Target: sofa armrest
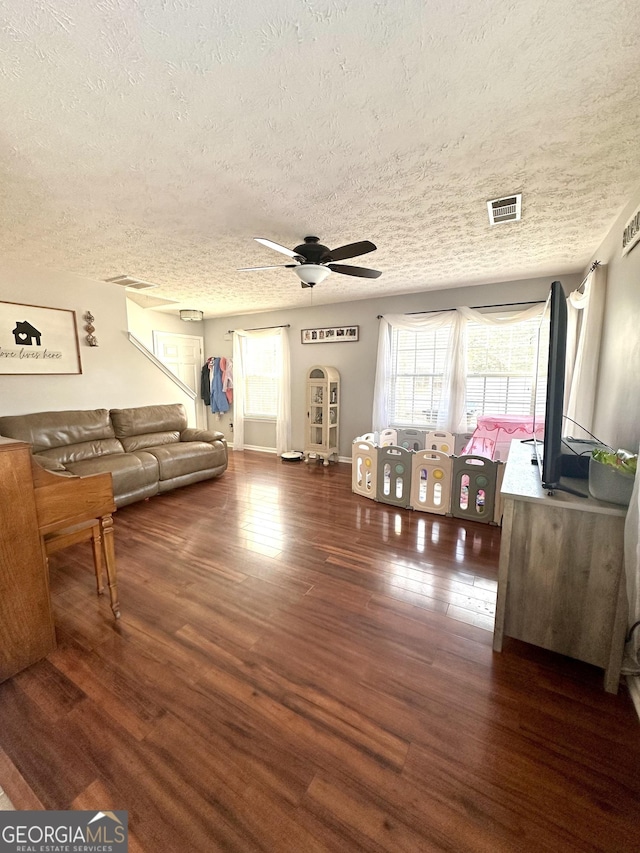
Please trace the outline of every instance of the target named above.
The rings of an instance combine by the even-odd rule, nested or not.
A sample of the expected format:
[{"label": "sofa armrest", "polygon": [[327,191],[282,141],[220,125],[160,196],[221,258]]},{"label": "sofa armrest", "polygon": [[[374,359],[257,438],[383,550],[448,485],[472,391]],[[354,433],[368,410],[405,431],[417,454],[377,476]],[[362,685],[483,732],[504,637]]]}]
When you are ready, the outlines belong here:
[{"label": "sofa armrest", "polygon": [[225,440],[224,434],[218,431],[202,430],[191,428],[187,428],[180,433],[180,441],[199,441],[208,442],[221,441]]}]

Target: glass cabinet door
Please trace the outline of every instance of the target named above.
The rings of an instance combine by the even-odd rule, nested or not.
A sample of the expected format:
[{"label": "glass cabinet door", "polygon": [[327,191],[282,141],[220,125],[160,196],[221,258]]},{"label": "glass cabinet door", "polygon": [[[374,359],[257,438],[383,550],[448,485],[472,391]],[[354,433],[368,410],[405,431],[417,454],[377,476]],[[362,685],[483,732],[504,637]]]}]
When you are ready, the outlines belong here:
[{"label": "glass cabinet door", "polygon": [[325,388],[323,384],[310,383],[309,388],[309,440],[312,445],[316,445],[320,447],[324,446],[323,429],[325,425]]}]

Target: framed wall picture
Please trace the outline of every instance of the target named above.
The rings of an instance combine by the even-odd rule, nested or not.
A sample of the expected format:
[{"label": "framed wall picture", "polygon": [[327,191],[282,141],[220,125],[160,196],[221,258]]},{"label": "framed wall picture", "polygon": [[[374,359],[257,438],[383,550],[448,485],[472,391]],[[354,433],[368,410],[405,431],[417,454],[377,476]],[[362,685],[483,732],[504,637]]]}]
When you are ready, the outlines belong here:
[{"label": "framed wall picture", "polygon": [[305,329],[301,330],[301,339],[303,344],[311,344],[335,342],[341,342],[358,341],[359,337],[359,326],[343,326],[341,327],[334,327],[310,329]]},{"label": "framed wall picture", "polygon": [[6,302],[0,302],[0,374],[10,375],[61,374],[78,374],[82,373],[75,312],[70,310]]}]

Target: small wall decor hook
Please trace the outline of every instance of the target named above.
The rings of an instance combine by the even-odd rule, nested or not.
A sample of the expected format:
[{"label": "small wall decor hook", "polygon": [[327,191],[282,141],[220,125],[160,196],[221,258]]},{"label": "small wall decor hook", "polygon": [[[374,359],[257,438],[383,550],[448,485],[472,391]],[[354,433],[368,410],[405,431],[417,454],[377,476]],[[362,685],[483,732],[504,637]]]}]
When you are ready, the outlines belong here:
[{"label": "small wall decor hook", "polygon": [[82,316],[86,322],[84,328],[87,333],[85,340],[89,346],[94,347],[98,346],[98,341],[94,334],[95,330],[93,323],[95,319],[91,313],[92,312],[88,311]]}]

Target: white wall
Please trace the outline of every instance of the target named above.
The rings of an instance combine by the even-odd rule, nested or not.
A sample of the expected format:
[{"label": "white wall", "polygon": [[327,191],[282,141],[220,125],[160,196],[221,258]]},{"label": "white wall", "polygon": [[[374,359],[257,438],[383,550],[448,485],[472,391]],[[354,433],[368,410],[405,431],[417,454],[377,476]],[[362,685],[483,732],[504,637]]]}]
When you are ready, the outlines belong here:
[{"label": "white wall", "polygon": [[178,315],[166,313],[142,307],[127,297],[126,304],[128,323],[128,330],[153,353],[153,331],[162,331],[185,335],[191,335],[203,338],[204,330],[202,322],[183,322]]},{"label": "white wall", "polygon": [[627,222],[640,205],[640,187],[638,187],[592,258],[607,264],[607,291],[594,424],[594,434],[613,447],[638,452],[640,440],[640,242],[624,257],[621,252],[623,230]]},{"label": "white wall", "polygon": [[[428,292],[398,297],[367,300],[332,305],[209,320],[205,321],[205,350],[209,356],[232,356],[232,340],[225,340],[227,330],[237,328],[252,328],[289,323],[292,372],[292,449],[303,450],[306,413],[305,394],[306,375],[310,367],[316,364],[336,367],[341,374],[340,457],[351,458],[351,442],[356,436],[371,430],[371,419],[379,322],[377,318],[380,314],[438,310],[464,305],[475,306],[541,300],[546,298],[553,277]],[[358,324],[359,342],[301,344],[301,329]],[[246,422],[245,427],[245,444],[249,446],[275,447],[275,427],[271,424]],[[232,442],[229,424],[233,419],[233,412],[220,418],[210,415],[210,426],[221,429]],[[574,289],[581,281],[580,275],[561,277],[566,289]],[[292,276],[292,288],[298,284]]]},{"label": "white wall", "polygon": [[[11,264],[0,261],[0,301],[75,310],[80,344],[82,375],[59,375],[0,376],[0,414],[7,415],[52,410],[106,408],[114,408],[180,402],[185,402],[185,395],[128,341],[126,291],[118,286],[24,264]],[[88,309],[94,316],[95,333],[99,347],[90,347],[85,343],[82,317]]]}]

